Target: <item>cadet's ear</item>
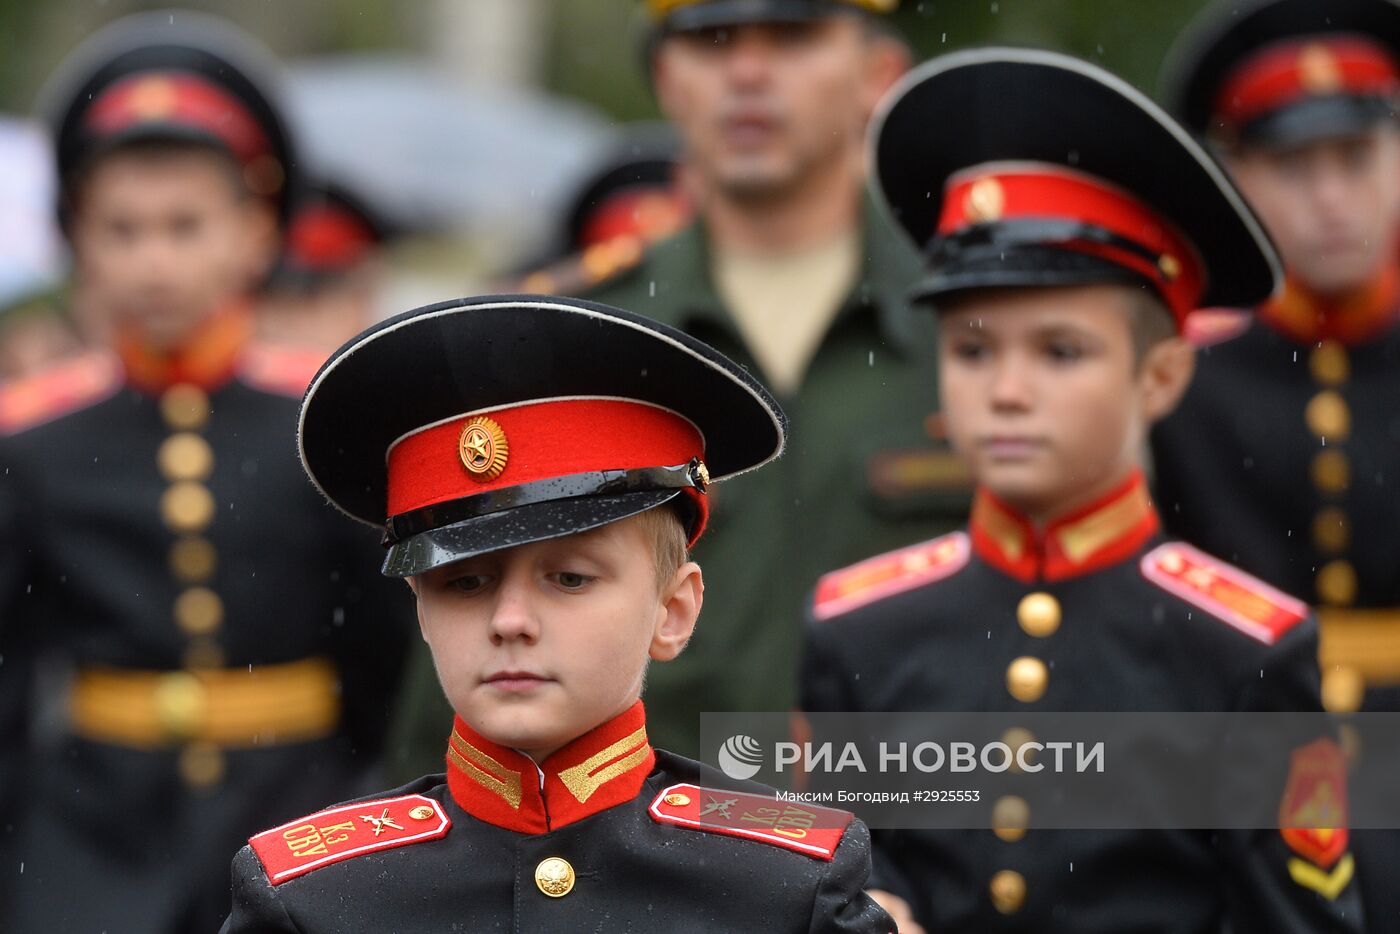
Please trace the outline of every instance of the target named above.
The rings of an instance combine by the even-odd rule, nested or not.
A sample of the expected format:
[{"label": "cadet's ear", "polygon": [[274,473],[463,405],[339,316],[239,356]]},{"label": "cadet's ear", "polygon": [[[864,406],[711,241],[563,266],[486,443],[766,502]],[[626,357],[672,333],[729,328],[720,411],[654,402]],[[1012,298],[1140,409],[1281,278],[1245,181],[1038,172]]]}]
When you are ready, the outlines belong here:
[{"label": "cadet's ear", "polygon": [[699,566],[693,562],[686,562],[677,569],[670,582],[661,592],[649,653],[651,660],[668,661],[678,656],[688,642],[694,630],[703,601],[703,579]]},{"label": "cadet's ear", "polygon": [[873,114],[877,105],[886,93],[914,63],[908,46],[897,38],[881,31],[877,31],[868,40],[869,47],[864,72],[863,104],[867,121]]},{"label": "cadet's ear", "polygon": [[1182,337],[1173,337],[1158,342],[1146,350],[1139,369],[1139,379],[1142,392],[1143,417],[1149,425],[1165,417],[1176,407],[1190,383],[1195,367],[1195,348]]}]

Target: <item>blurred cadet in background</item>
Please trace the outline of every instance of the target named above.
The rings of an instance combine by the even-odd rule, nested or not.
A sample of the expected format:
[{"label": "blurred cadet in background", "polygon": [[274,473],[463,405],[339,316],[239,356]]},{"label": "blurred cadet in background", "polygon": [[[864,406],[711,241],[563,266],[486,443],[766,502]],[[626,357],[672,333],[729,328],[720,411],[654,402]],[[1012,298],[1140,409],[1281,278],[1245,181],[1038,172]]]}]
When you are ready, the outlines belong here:
[{"label": "blurred cadet in background", "polygon": [[[709,710],[785,710],[794,706],[803,599],[821,572],[866,554],[930,536],[955,524],[968,503],[963,469],[923,431],[935,404],[933,322],[911,314],[903,295],[918,275],[918,257],[891,230],[864,193],[863,133],[878,101],[908,65],[907,49],[883,26],[884,0],[656,0],[648,3],[646,61],[659,105],[682,136],[685,180],[698,212],[695,222],[579,294],[652,317],[702,338],[765,379],[793,419],[786,455],[767,472],[738,478],[718,494],[711,533],[695,553],[714,584],[702,627],[680,661],[650,674],[647,690],[656,742],[691,756],[697,752],[700,713]],[[423,705],[408,718],[424,756],[439,757],[446,712]]]},{"label": "blurred cadet in background", "polygon": [[[1168,58],[1162,81],[1164,99],[1189,127],[1214,144],[1277,244],[1288,272],[1284,289],[1253,312],[1212,309],[1196,314],[1195,341],[1201,346],[1196,379],[1177,412],[1157,427],[1153,439],[1159,501],[1169,529],[1317,607],[1323,702],[1330,711],[1400,710],[1400,494],[1400,439],[1395,418],[1400,391],[1400,122],[1400,5],[1390,0],[1258,0],[1214,3],[1183,33]],[[1353,834],[1368,922],[1374,931],[1400,931],[1400,831],[1378,830]],[[1360,755],[1396,755],[1394,750],[1371,749]]]},{"label": "blurred cadet in background", "polygon": [[37,371],[52,362],[77,352],[82,345],[77,329],[66,312],[62,287],[63,269],[61,238],[53,217],[54,191],[52,159],[46,137],[38,126],[12,118],[0,117],[0,226],[0,382]]},{"label": "blurred cadet in background", "polygon": [[1164,76],[1164,96],[1189,127],[1213,141],[1279,247],[1288,273],[1285,289],[1252,314],[1213,310],[1201,314],[1195,328],[1200,345],[1199,376],[1177,412],[1154,435],[1159,494],[1168,524],[1175,532],[1320,608],[1324,697],[1332,710],[1353,710],[1362,705],[1400,710],[1400,498],[1395,487],[1400,471],[1395,415],[1400,389],[1400,272],[1396,258],[1400,227],[1400,128],[1394,113],[1400,89],[1400,6],[1390,0],[1271,0],[1214,5],[1179,41]]},{"label": "blurred cadet in background", "polygon": [[282,251],[257,304],[258,331],[265,339],[308,349],[333,350],[379,318],[378,300],[384,277],[383,247],[397,233],[367,202],[340,183],[322,181],[303,184],[282,245]]},{"label": "blurred cadet in background", "polygon": [[597,160],[565,202],[564,221],[555,239],[525,267],[529,271],[512,291],[535,293],[569,293],[585,288],[637,263],[644,249],[682,229],[693,216],[693,203],[682,177],[679,140],[669,125],[641,124],[623,128],[622,138]]},{"label": "blurred cadet in background", "polygon": [[[985,49],[955,53],[925,65],[895,96],[874,134],[877,185],[914,243],[926,244],[928,271],[916,295],[938,313],[943,397],[951,434],[977,478],[977,495],[967,530],[880,556],[824,577],[815,597],[803,683],[804,708],[813,711],[1320,711],[1316,624],[1305,604],[1182,542],[1165,540],[1142,473],[1146,432],[1179,400],[1191,377],[1194,353],[1179,331],[1199,303],[1252,303],[1270,295],[1282,271],[1265,234],[1224,172],[1184,129],[1127,83],[1081,60],[1037,50]],[[1193,828],[1048,830],[1025,798],[1009,795],[993,803],[990,829],[876,831],[872,891],[898,919],[907,908],[928,931],[1118,934],[1129,931],[1189,934],[1307,934],[1364,930],[1347,828],[1213,831]],[[1342,753],[1331,746],[1303,795],[1264,786],[1249,792],[1277,799],[1279,819],[1316,812],[1319,800],[1345,801]],[[979,115],[963,133],[943,132],[968,110]]]},{"label": "blurred cadet in background", "polygon": [[293,148],[269,90],[276,65],[231,26],[198,14],[166,12],[125,18],[89,39],[57,70],[44,97],[56,142],[60,211],[84,305],[105,321],[111,344],[0,389],[0,732],[7,772],[0,776],[0,929],[17,934],[40,930],[183,932],[215,929],[228,902],[226,859],[250,833],[321,803],[372,787],[385,710],[398,685],[411,617],[378,572],[379,549],[347,520],[331,515],[302,481],[293,442],[298,401],[311,375],[304,361],[254,344],[248,298],[273,262],[295,184]]}]

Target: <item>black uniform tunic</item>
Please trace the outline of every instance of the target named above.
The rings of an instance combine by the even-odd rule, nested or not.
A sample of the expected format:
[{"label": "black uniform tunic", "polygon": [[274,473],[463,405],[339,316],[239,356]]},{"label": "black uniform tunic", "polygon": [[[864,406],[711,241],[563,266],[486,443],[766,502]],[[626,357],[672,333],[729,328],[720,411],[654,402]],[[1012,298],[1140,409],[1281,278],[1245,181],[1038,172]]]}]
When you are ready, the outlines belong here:
[{"label": "black uniform tunic", "polygon": [[[556,752],[537,767],[527,757],[482,738],[458,720],[449,746],[447,775],[429,776],[355,807],[331,809],[259,834],[234,861],[234,906],[222,933],[366,931],[566,932],[833,932],[893,932],[891,919],[861,891],[869,871],[869,836],[863,825],[845,812],[781,803],[749,786],[741,791],[718,771],[647,745],[641,704]],[[385,814],[396,825],[374,834]]]},{"label": "black uniform tunic", "polygon": [[[1282,711],[1319,709],[1315,625],[1303,605],[1184,545],[1163,541],[1142,481],[1137,477],[1106,499],[1053,524],[1041,534],[987,493],[979,493],[970,530],[871,560],[825,578],[818,592],[803,668],[804,709],[811,711]],[[993,831],[875,831],[875,887],[887,887],[909,900],[918,918],[930,931],[1141,932],[1215,933],[1228,918],[1234,932],[1349,932],[1358,921],[1351,855],[1341,853],[1324,869],[1327,880],[1342,887],[1333,900],[1291,881],[1288,864],[1298,859],[1275,830],[1246,833],[1025,830],[1024,822]]]},{"label": "black uniform tunic", "polygon": [[[0,393],[0,653],[0,739],[7,767],[0,780],[7,832],[0,839],[0,930],[187,932],[212,929],[227,908],[227,858],[252,831],[330,798],[364,793],[399,677],[412,617],[407,593],[378,574],[380,552],[372,536],[326,508],[304,479],[295,448],[297,402],[316,361],[244,343],[245,327],[224,321],[207,330],[194,357],[179,364],[95,354]],[[33,673],[44,661],[44,709],[54,708],[63,727],[33,716]]]}]

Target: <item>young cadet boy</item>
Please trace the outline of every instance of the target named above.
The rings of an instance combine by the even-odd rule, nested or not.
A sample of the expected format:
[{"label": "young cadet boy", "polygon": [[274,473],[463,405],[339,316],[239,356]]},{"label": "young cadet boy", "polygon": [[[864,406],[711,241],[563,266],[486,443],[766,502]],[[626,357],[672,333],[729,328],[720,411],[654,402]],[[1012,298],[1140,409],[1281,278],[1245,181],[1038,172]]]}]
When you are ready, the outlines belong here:
[{"label": "young cadet boy", "polygon": [[301,395],[317,364],[252,341],[248,297],[274,253],[295,165],[270,93],[263,53],[227,24],[193,14],[168,12],[124,19],[92,37],[61,66],[48,95],[61,187],[60,215],[73,252],[77,290],[108,327],[108,347],[0,389],[0,808],[0,930],[185,932],[214,929],[227,911],[227,854],[251,833],[333,796],[351,797],[376,786],[370,774],[410,633],[411,620],[377,572],[375,542],[354,524],[330,514],[305,484],[289,441]]},{"label": "young cadet boy", "polygon": [[[1393,490],[1400,459],[1394,426],[1395,401],[1400,395],[1400,159],[1400,4],[1390,0],[1269,0],[1248,5],[1211,4],[1177,42],[1162,81],[1170,110],[1215,147],[1277,244],[1288,274],[1286,289],[1253,312],[1212,309],[1192,328],[1202,351],[1197,377],[1178,410],[1152,433],[1157,486],[1170,530],[1319,608],[1324,701],[1330,710],[1400,711],[1400,576],[1395,573],[1400,540],[1400,499]],[[1233,520],[1217,521],[1227,507]]]},{"label": "young cadet boy", "polygon": [[894,924],[862,890],[869,868],[868,833],[845,812],[777,804],[772,796],[710,787],[722,774],[650,746],[640,696],[648,662],[674,659],[691,636],[702,601],[701,571],[686,555],[706,525],[708,483],[758,467],[781,453],[786,419],[763,387],[724,357],[682,333],[604,305],[524,296],[448,302],[400,315],[359,335],[324,364],[303,401],[299,450],[312,483],[340,510],[385,532],[385,575],[408,580],[443,689],[458,714],[446,748],[447,769],[376,798],[340,805],[257,834],[234,860],[234,906],[224,934],[255,931],[640,931],[889,932]]},{"label": "young cadet boy", "polygon": [[[1319,709],[1315,624],[1302,604],[1183,543],[1165,541],[1143,481],[1140,450],[1149,426],[1176,402],[1192,374],[1191,347],[1178,336],[1181,322],[1202,300],[1246,304],[1268,296],[1279,274],[1268,240],[1220,169],[1189,135],[1142,95],[1101,69],[1051,52],[987,49],[947,56],[914,73],[894,97],[873,136],[879,188],[906,232],[927,250],[928,271],[917,296],[938,309],[943,399],[950,436],[972,467],[978,486],[970,528],[830,574],[817,587],[803,674],[804,704],[808,711],[1226,711]],[[1123,932],[1307,932],[1356,930],[1359,920],[1345,831],[1307,833],[1190,831],[1039,831],[1024,799],[996,801],[991,830],[877,832],[873,888],[898,920],[910,914],[930,931]]]}]

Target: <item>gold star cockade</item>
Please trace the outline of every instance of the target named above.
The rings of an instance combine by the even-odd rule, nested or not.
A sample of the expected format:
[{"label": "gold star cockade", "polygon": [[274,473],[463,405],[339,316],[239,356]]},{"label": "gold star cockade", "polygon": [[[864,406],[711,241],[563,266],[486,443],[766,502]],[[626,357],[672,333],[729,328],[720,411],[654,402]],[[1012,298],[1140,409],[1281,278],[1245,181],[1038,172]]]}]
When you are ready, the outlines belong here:
[{"label": "gold star cockade", "polygon": [[463,426],[458,443],[458,454],[465,468],[474,479],[484,482],[494,479],[504,471],[509,455],[509,447],[504,431],[498,423],[484,416],[478,416],[467,421]]}]

